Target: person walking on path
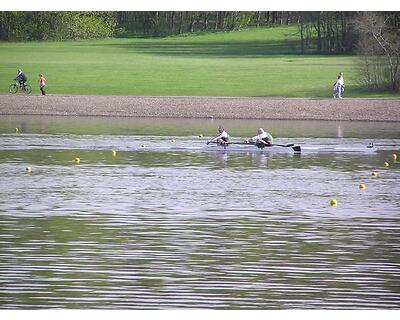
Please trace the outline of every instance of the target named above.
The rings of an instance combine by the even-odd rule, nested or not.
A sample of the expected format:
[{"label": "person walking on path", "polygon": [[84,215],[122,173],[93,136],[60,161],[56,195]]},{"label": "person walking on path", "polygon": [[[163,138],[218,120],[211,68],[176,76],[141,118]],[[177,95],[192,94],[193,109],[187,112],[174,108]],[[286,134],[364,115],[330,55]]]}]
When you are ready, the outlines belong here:
[{"label": "person walking on path", "polygon": [[342,94],[344,91],[344,83],[343,72],[340,72],[336,81],[334,85],[334,98],[337,98],[342,99]]},{"label": "person walking on path", "polygon": [[38,79],[40,91],[41,91],[42,95],[45,95],[45,90],[46,80],[44,76],[42,75],[44,74],[39,74],[39,79]]}]

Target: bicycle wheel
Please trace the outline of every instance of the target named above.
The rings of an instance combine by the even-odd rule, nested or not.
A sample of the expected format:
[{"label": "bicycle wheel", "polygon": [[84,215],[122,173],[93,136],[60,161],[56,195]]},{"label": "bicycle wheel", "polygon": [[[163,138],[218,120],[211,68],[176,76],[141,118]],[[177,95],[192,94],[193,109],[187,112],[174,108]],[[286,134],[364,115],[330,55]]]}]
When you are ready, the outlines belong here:
[{"label": "bicycle wheel", "polygon": [[9,92],[12,93],[16,93],[18,90],[18,85],[17,85],[14,83],[10,85],[9,88]]},{"label": "bicycle wheel", "polygon": [[24,88],[23,89],[26,94],[30,94],[31,92],[31,86],[27,84],[26,84]]}]

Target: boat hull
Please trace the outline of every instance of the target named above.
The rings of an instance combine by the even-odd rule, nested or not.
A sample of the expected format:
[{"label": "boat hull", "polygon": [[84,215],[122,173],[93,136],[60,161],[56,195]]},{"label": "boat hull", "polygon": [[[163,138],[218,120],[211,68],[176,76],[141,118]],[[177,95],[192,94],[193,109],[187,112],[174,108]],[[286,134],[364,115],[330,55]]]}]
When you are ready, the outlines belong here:
[{"label": "boat hull", "polygon": [[[198,152],[221,152],[244,153],[287,153],[291,154],[324,153],[373,153],[377,151],[376,147],[364,146],[359,147],[331,146],[311,146],[301,147],[298,145],[288,147],[286,146],[270,146],[262,148],[252,145],[229,145],[225,146],[219,145],[209,145],[201,147],[173,147],[162,149],[165,151],[175,151]],[[159,151],[163,150],[157,149]]]},{"label": "boat hull", "polygon": [[377,151],[378,150],[374,147],[369,146],[359,147],[351,147],[333,146],[319,147],[308,146],[306,147],[301,147],[302,153],[373,153]]},{"label": "boat hull", "polygon": [[210,152],[227,152],[248,153],[300,153],[301,151],[300,146],[287,147],[275,146],[260,148],[254,145],[229,145],[225,146],[219,145],[208,145],[210,146],[198,147],[177,147],[171,148],[171,150],[182,151],[187,151]]}]

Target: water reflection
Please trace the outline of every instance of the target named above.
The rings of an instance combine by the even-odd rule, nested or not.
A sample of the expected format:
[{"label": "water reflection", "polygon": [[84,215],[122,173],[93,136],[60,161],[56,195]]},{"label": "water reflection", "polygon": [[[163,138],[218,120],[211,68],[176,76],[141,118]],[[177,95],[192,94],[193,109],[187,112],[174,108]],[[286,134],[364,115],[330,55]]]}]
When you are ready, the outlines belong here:
[{"label": "water reflection", "polygon": [[214,135],[219,124],[223,124],[230,134],[237,137],[245,137],[252,136],[257,127],[263,127],[272,133],[274,137],[287,138],[304,137],[327,138],[337,137],[382,139],[387,138],[400,139],[400,129],[397,122],[335,121],[325,121],[251,120],[218,119],[214,120],[204,119],[176,119],[154,118],[145,118],[73,117],[21,116],[1,116],[0,121],[0,134],[11,133],[18,127],[21,133],[60,134],[95,135],[127,135],[160,136],[166,135],[175,136],[197,136],[202,133],[205,137]]},{"label": "water reflection", "polygon": [[337,128],[337,136],[335,137],[339,138],[343,138],[343,129],[341,124],[339,121]]}]

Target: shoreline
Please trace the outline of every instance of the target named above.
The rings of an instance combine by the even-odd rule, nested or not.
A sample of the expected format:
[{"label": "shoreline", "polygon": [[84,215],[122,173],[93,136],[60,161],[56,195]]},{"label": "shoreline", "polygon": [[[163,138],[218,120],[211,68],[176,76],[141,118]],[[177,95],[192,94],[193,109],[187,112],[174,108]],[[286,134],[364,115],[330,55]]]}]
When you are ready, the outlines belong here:
[{"label": "shoreline", "polygon": [[349,121],[377,121],[400,122],[400,99],[349,98],[339,99],[328,98],[324,99],[244,97],[166,96],[98,96],[76,95],[45,95],[0,94],[0,115],[71,116],[135,117],[174,118],[254,119],[271,120],[326,120]]}]

